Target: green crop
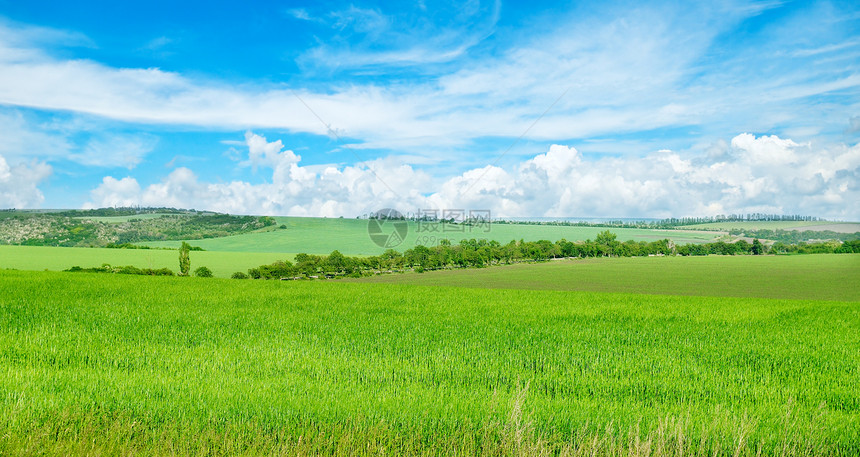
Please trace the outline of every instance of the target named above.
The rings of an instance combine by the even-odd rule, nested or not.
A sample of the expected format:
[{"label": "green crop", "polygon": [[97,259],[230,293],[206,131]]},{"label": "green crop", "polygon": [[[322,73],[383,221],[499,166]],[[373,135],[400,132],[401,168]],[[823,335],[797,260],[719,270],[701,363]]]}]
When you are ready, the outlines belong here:
[{"label": "green crop", "polygon": [[[287,227],[283,229],[268,228],[262,231],[218,238],[195,240],[191,243],[210,251],[259,252],[282,252],[318,254],[327,254],[336,249],[346,255],[380,255],[385,249],[374,244],[367,232],[368,220],[285,217],[277,217],[276,224]],[[564,238],[570,241],[593,239],[607,227],[590,227],[511,224],[493,224],[488,228],[453,227],[460,230],[444,230],[440,225],[435,232],[422,231],[415,222],[409,222],[408,236],[403,243],[394,248],[401,252],[419,245],[435,246],[441,238],[451,239],[453,244],[458,244],[461,239],[479,239],[494,240],[504,244],[514,240],[536,241],[542,239],[555,241]],[[662,230],[619,228],[611,228],[621,241],[633,240],[650,242],[669,238],[677,244],[710,242],[721,234],[715,232],[682,230]],[[177,248],[181,243],[177,241],[143,242],[150,246]]]},{"label": "green crop", "polygon": [[691,297],[554,291],[504,290],[318,282],[242,281],[223,279],[0,271],[0,454],[413,454],[519,455],[537,453],[620,455],[854,455],[860,452],[860,309],[857,302]]},{"label": "green crop", "polygon": [[699,296],[718,296],[860,301],[860,254],[815,254],[791,256],[732,256],[617,258],[594,258],[522,264],[481,269],[463,269],[429,272],[418,274],[384,275],[346,281],[459,287],[640,293]]},{"label": "green crop", "polygon": [[[132,265],[139,268],[168,268],[175,272],[179,271],[179,250],[142,249],[73,248],[69,247],[15,246],[0,246],[0,269],[39,270],[65,270],[75,266],[86,268],[99,267],[106,263],[115,266]],[[246,271],[250,268],[284,259],[293,259],[294,254],[200,251],[190,251],[191,270],[204,266],[210,269],[216,277],[227,278],[236,271]]]}]

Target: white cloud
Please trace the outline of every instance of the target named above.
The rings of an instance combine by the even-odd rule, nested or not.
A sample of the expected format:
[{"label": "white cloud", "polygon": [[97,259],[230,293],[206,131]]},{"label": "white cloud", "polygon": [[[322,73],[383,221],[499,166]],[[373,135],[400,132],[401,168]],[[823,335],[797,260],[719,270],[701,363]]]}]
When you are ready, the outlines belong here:
[{"label": "white cloud", "polygon": [[848,134],[854,134],[860,132],[860,116],[854,116],[849,119],[849,127],[844,131]]},{"label": "white cloud", "polygon": [[50,166],[42,162],[33,161],[28,164],[24,163],[13,166],[0,154],[0,208],[30,208],[37,207],[44,201],[44,196],[38,188],[39,184],[51,175],[52,171]]},{"label": "white cloud", "polygon": [[148,153],[152,151],[157,141],[154,137],[139,135],[106,135],[101,137],[90,140],[81,152],[69,154],[68,158],[83,165],[103,167],[123,167],[131,169],[138,165]]},{"label": "white cloud", "polygon": [[270,143],[266,141],[265,137],[251,133],[249,130],[245,135],[245,141],[249,150],[248,157],[250,159],[242,164],[248,164],[254,167],[265,166],[270,168],[285,167],[300,161],[301,157],[289,150],[281,152],[284,147],[281,139]]},{"label": "white cloud", "polygon": [[87,208],[102,207],[127,207],[134,206],[140,203],[140,187],[136,179],[130,177],[126,177],[118,180],[110,176],[103,178],[101,185],[91,192],[91,198],[98,202],[98,206],[86,205]]},{"label": "white cloud", "polygon": [[733,138],[730,145],[723,143],[715,147],[727,149],[719,154],[712,150],[702,156],[686,159],[674,152],[662,150],[644,157],[585,159],[573,148],[555,145],[547,152],[524,162],[512,173],[497,168],[475,169],[447,181],[439,191],[428,198],[440,207],[490,208],[499,216],[590,216],[671,217],[756,212],[787,214],[799,213],[849,219],[860,219],[860,145],[819,148],[774,136],[756,137],[748,133]]},{"label": "white cloud", "polygon": [[303,167],[290,151],[284,151],[281,141],[267,142],[262,136],[246,133],[247,151],[272,173],[271,183],[253,184],[237,180],[229,183],[202,183],[190,169],[178,168],[160,182],[142,189],[131,177],[118,180],[108,177],[92,192],[90,206],[112,206],[116,202],[154,206],[172,206],[248,214],[335,216],[354,216],[390,206],[406,212],[424,209],[490,209],[495,217],[532,216],[659,217],[692,216],[755,212],[787,214],[797,213],[845,219],[860,219],[860,145],[819,148],[774,136],[737,135],[730,143],[721,142],[700,156],[687,158],[665,149],[642,157],[588,159],[572,147],[556,145],[508,170],[494,166],[476,168],[443,180],[441,185],[424,172],[391,159],[377,160],[354,166]]},{"label": "white cloud", "polygon": [[168,37],[164,36],[159,36],[147,42],[142,48],[142,49],[154,52],[162,51],[165,47],[171,44],[174,40]]},{"label": "white cloud", "polygon": [[60,160],[69,160],[83,165],[101,167],[118,167],[133,168],[141,162],[145,156],[153,150],[157,143],[157,139],[154,135],[138,134],[114,134],[102,131],[96,125],[74,117],[69,118],[62,116],[42,116],[30,112],[24,113],[20,110],[0,108],[0,154],[11,160],[30,160],[35,159],[53,162]]},{"label": "white cloud", "polygon": [[419,207],[426,199],[417,189],[429,187],[430,176],[405,164],[383,159],[341,168],[330,166],[324,168],[299,166],[300,157],[288,150],[284,151],[281,140],[269,142],[262,136],[248,132],[244,140],[248,150],[248,160],[242,163],[263,167],[271,171],[271,181],[260,184],[237,181],[226,183],[203,183],[191,169],[180,167],[158,182],[142,188],[134,178],[128,177],[118,180],[110,176],[104,178],[101,184],[90,192],[91,200],[84,205],[88,208],[121,205],[164,206],[206,209],[239,214],[252,214],[333,216],[361,214],[379,209],[376,205],[408,207]]},{"label": "white cloud", "polygon": [[[609,15],[575,12],[521,33],[517,39],[499,40],[507,45],[482,58],[459,61],[457,65],[424,68],[428,73],[417,79],[380,79],[363,85],[327,78],[329,85],[320,91],[250,83],[239,85],[151,68],[114,68],[94,61],[61,59],[50,55],[33,35],[0,23],[0,103],[52,110],[65,110],[129,122],[187,125],[233,129],[274,128],[324,135],[330,133],[324,122],[361,147],[388,148],[438,161],[438,148],[469,147],[483,137],[516,138],[561,94],[569,91],[528,134],[527,138],[558,142],[574,139],[692,125],[706,131],[699,136],[714,138],[736,131],[783,131],[811,124],[806,107],[811,97],[860,87],[860,78],[843,64],[808,65],[777,52],[757,52],[755,46],[741,48],[731,59],[716,62],[711,58],[716,40],[745,18],[760,13],[762,5],[752,8],[729,6],[708,12],[698,5],[692,8],[638,7]],[[464,20],[464,27],[440,33],[435,23],[419,42],[375,34],[378,25],[395,34],[394,20],[377,11],[356,8],[332,17],[336,25],[378,40],[395,42],[398,46],[367,50],[317,48],[321,60],[342,65],[419,65],[435,59],[451,60],[492,31],[499,13],[497,3],[487,11]],[[851,108],[829,105],[832,109],[819,113],[813,122],[819,125],[837,117],[843,123]],[[310,17],[306,11],[293,10],[294,17]],[[629,153],[640,154],[648,150],[641,146]],[[760,72],[777,70],[779,78]],[[805,49],[816,42],[795,44]],[[310,112],[297,95],[315,112]]]},{"label": "white cloud", "polygon": [[[472,48],[492,34],[500,17],[501,2],[497,0],[490,6],[476,2],[468,4],[457,3],[450,6],[456,13],[439,11],[435,14],[450,14],[449,20],[443,25],[432,22],[433,14],[427,14],[426,7],[419,6],[420,13],[408,18],[387,15],[382,10],[353,7],[328,13],[330,26],[334,34],[325,38],[321,44],[305,53],[298,61],[307,70],[316,67],[351,71],[358,69],[362,74],[373,73],[374,69],[397,67],[414,67],[418,65],[447,63],[462,57]],[[311,20],[306,11],[292,10],[288,13],[299,19]]]},{"label": "white cloud", "polygon": [[0,110],[0,154],[9,159],[25,160],[34,158],[47,159],[63,158],[69,154],[73,147],[64,135],[53,128],[36,125],[29,121],[19,112],[4,110]]},{"label": "white cloud", "polygon": [[311,21],[314,19],[310,15],[305,9],[301,8],[292,8],[285,10],[285,13],[293,18],[305,21]]}]

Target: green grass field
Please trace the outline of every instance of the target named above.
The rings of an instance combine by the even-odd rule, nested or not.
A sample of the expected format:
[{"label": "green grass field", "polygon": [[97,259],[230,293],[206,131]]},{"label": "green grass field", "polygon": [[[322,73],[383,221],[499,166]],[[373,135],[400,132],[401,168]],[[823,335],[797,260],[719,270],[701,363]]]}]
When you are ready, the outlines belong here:
[{"label": "green grass field", "polygon": [[533,264],[521,264],[478,269],[464,269],[376,276],[346,281],[501,289],[520,289],[610,292],[705,296],[816,299],[860,301],[860,254],[821,254],[817,255],[773,256],[645,257],[562,260]]},{"label": "green grass field", "polygon": [[[860,448],[860,302],[849,301],[679,296],[327,282],[290,282],[7,271],[0,274],[0,454],[217,455],[226,454],[339,455],[858,455]],[[685,264],[689,271],[738,279],[732,268],[716,269],[700,264]],[[855,281],[835,281],[833,296],[856,297]],[[791,290],[798,297],[818,295],[807,281]],[[682,290],[688,278],[667,275],[661,279]],[[618,271],[612,277],[620,287],[626,276]],[[634,264],[619,262],[622,270],[636,271]],[[833,267],[856,272],[852,264]]]},{"label": "green grass field", "polygon": [[[115,266],[133,265],[139,268],[169,268],[175,272],[179,272],[178,251],[174,250],[144,249],[71,248],[63,247],[19,246],[0,246],[0,269],[37,270],[47,270],[60,271],[76,266],[87,268],[100,266],[105,263]],[[191,251],[191,271],[203,265],[211,269],[215,276],[227,278],[236,271],[246,272],[250,268],[272,263],[277,260],[292,260],[295,254],[282,254],[268,253]]]},{"label": "green grass field", "polygon": [[[385,251],[371,241],[367,233],[368,220],[283,217],[277,217],[277,224],[288,226],[282,230],[271,230],[213,239],[193,240],[193,244],[210,251],[296,253],[327,254],[336,249],[346,255],[377,255]],[[456,244],[461,239],[481,239],[494,240],[505,243],[515,240],[537,241],[543,239],[554,241],[564,238],[570,241],[593,239],[607,227],[548,226],[512,224],[492,224],[487,232],[483,229],[465,230],[461,232],[420,232],[417,224],[410,222],[407,239],[395,248],[401,252],[418,244],[437,244],[439,238],[451,238]],[[668,238],[680,244],[709,242],[720,234],[706,231],[661,230],[611,228],[620,240],[653,241]],[[179,247],[180,241],[147,242],[145,244],[158,247]]]}]

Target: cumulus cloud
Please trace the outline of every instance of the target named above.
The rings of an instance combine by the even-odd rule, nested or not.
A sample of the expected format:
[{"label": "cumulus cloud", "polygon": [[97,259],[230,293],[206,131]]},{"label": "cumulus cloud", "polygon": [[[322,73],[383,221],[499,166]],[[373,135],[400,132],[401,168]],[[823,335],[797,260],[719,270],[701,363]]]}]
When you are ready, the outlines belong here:
[{"label": "cumulus cloud", "polygon": [[430,176],[407,165],[391,160],[382,159],[340,168],[331,166],[321,169],[299,166],[300,157],[284,147],[280,140],[269,142],[262,136],[248,132],[244,138],[249,158],[241,163],[266,168],[272,173],[270,182],[256,184],[240,181],[225,183],[210,183],[201,181],[193,171],[184,167],[177,168],[159,182],[142,187],[135,178],[127,177],[120,179],[108,176],[90,194],[91,200],[84,206],[88,208],[121,205],[165,206],[206,209],[239,214],[283,214],[305,216],[328,216],[355,215],[376,210],[378,205],[393,207],[420,206],[426,198],[416,189],[427,188],[431,180]]},{"label": "cumulus cloud", "polygon": [[134,177],[126,177],[118,180],[110,176],[103,178],[102,183],[90,193],[93,200],[100,202],[98,207],[127,207],[134,206],[140,203],[140,186]]},{"label": "cumulus cloud", "polygon": [[860,145],[819,148],[774,136],[756,137],[750,134],[741,134],[732,139],[731,144],[719,143],[715,148],[700,156],[685,158],[677,153],[664,150],[642,157],[587,160],[573,148],[555,145],[548,151],[520,164],[515,172],[510,173],[500,169],[472,170],[450,180],[431,199],[439,205],[484,205],[502,216],[602,216],[658,217],[710,215],[734,213],[760,212],[784,214],[799,213],[851,219],[860,218],[860,195],[858,181],[860,174]]},{"label": "cumulus cloud", "polygon": [[160,181],[143,188],[130,176],[119,180],[108,176],[91,194],[90,207],[136,204],[206,209],[234,213],[315,216],[355,216],[389,206],[407,212],[428,209],[490,209],[495,217],[530,216],[667,217],[756,212],[777,213],[798,213],[849,219],[860,219],[860,145],[819,148],[774,136],[738,135],[729,142],[720,142],[702,154],[689,157],[665,149],[642,157],[589,159],[573,147],[557,145],[509,169],[489,165],[440,180],[393,159],[381,159],[353,166],[316,168],[300,166],[300,157],[285,149],[281,141],[270,142],[258,134],[246,134],[248,163],[257,163],[271,172],[271,182],[256,184],[240,181],[207,184],[188,168],[178,168]]},{"label": "cumulus cloud", "polygon": [[42,162],[35,161],[11,166],[4,157],[0,154],[0,208],[28,208],[37,207],[45,198],[37,186],[51,175],[52,171],[50,166]]},{"label": "cumulus cloud", "polygon": [[271,142],[267,142],[263,136],[256,135],[249,131],[245,135],[245,143],[248,148],[248,161],[242,163],[245,165],[250,165],[254,167],[265,166],[270,168],[287,167],[300,161],[301,157],[295,154],[291,150],[283,151],[284,146],[281,140]]}]

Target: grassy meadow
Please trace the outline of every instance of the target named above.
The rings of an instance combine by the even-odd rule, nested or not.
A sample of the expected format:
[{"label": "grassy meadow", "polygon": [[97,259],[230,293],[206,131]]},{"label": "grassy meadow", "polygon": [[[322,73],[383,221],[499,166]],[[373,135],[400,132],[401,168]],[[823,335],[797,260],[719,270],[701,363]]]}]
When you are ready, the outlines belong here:
[{"label": "grassy meadow", "polygon": [[[76,266],[87,268],[100,266],[105,263],[115,266],[133,265],[139,268],[168,268],[175,272],[179,271],[178,250],[141,249],[76,248],[70,247],[14,246],[0,245],[0,269],[37,270],[61,271]],[[227,278],[236,271],[246,272],[250,268],[280,260],[292,259],[295,254],[288,254],[236,252],[191,251],[191,271],[204,265],[212,270],[215,276]]]},{"label": "grassy meadow", "polygon": [[726,256],[601,258],[562,260],[540,263],[528,263],[477,269],[444,270],[392,275],[383,275],[345,281],[435,286],[451,286],[475,288],[553,290],[708,296],[779,298],[860,301],[860,254],[818,254],[786,256]]},{"label": "grassy meadow", "polygon": [[[278,226],[285,225],[286,229],[273,230],[269,228],[257,232],[225,237],[199,240],[192,240],[193,244],[210,251],[296,253],[327,254],[336,249],[346,255],[379,255],[385,250],[374,244],[367,234],[367,220],[287,217],[275,217]],[[418,244],[431,245],[437,244],[440,238],[450,238],[456,244],[461,239],[479,239],[496,240],[503,244],[515,240],[535,241],[543,239],[554,241],[564,238],[570,241],[595,239],[597,234],[608,229],[604,227],[587,227],[511,224],[492,224],[489,229],[462,227],[462,232],[444,231],[432,232],[420,231],[417,223],[409,222],[408,234],[404,242],[395,248],[401,252]],[[661,230],[610,228],[621,240],[652,241],[669,238],[680,244],[709,242],[721,235],[712,231],[677,230]],[[156,247],[179,247],[180,240],[141,243]]]},{"label": "grassy meadow", "polygon": [[[65,454],[218,455],[222,454],[343,455],[855,455],[860,453],[860,311],[852,281],[833,282],[834,295],[850,301],[827,301],[817,292],[793,292],[808,299],[685,296],[328,282],[291,282],[8,271],[0,272],[0,455]],[[720,270],[689,264],[718,283]],[[627,275],[614,274],[619,285]],[[680,289],[686,278],[674,279]]]}]

